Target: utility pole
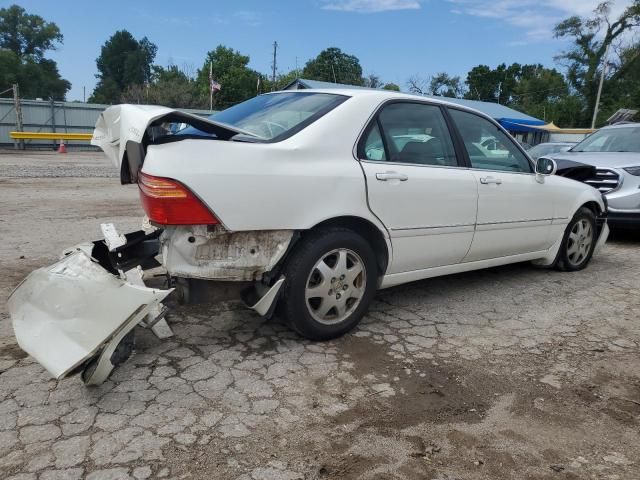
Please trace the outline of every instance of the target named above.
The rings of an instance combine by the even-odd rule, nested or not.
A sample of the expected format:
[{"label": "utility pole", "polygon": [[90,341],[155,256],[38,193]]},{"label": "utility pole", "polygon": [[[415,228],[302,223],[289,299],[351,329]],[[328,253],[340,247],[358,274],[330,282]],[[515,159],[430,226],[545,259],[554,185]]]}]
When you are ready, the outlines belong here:
[{"label": "utility pole", "polygon": [[[13,91],[14,106],[15,110],[16,118],[16,130],[22,133],[23,129],[23,122],[21,106],[19,95],[19,86],[17,83],[12,85]],[[14,148],[24,150],[24,140],[21,139],[16,143]]]},{"label": "utility pole", "polygon": [[[54,100],[51,96],[50,99],[50,108],[51,114],[52,132],[55,133],[56,131],[55,110],[55,104]],[[55,152],[56,146],[56,141],[54,140],[53,139],[52,144],[53,149]]]},{"label": "utility pole", "polygon": [[277,51],[278,45],[277,41],[274,41],[273,46],[273,53],[272,74],[272,91],[275,91],[276,78],[277,64]]},{"label": "utility pole", "polygon": [[598,113],[601,94],[608,64],[608,59],[609,45],[607,45],[604,55],[604,59],[597,94],[591,126],[593,130],[595,127],[596,121]]}]

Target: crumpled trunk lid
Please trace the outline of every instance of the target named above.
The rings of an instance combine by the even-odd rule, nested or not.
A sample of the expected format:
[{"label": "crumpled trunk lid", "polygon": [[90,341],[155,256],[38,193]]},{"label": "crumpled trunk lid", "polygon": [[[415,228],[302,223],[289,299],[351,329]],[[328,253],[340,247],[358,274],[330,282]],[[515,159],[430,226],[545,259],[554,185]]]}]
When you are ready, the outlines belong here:
[{"label": "crumpled trunk lid", "polygon": [[[202,134],[202,138],[226,140],[238,134],[256,136],[247,131],[187,112],[163,106],[122,104],[109,107],[102,112],[95,126],[91,144],[100,147],[107,157],[120,172],[123,183],[135,183],[137,176],[137,170],[142,166],[147,145],[154,143],[155,139],[153,135],[149,135],[149,128],[164,123],[184,123],[194,127]],[[125,165],[127,174],[123,176],[123,163],[126,159],[126,152],[131,152],[129,156],[135,156],[135,162],[130,165]],[[172,140],[193,139],[194,135],[168,134],[163,137],[171,136]]]}]

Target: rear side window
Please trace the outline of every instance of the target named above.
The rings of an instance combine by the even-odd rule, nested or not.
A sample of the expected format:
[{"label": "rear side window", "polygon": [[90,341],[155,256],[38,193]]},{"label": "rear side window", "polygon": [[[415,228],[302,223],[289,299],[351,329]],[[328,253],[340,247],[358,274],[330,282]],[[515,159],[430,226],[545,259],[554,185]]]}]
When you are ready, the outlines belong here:
[{"label": "rear side window", "polygon": [[529,173],[533,172],[531,163],[516,145],[514,141],[492,122],[476,114],[455,109],[448,109],[459,131],[470,160],[473,169],[497,170],[511,172]]},{"label": "rear side window", "polygon": [[[253,137],[253,141],[272,142],[283,140],[300,131],[338,106],[349,98],[343,95],[308,92],[284,92],[261,95],[214,114],[208,118],[227,126],[236,129]],[[180,135],[212,136],[203,132],[192,126],[188,126],[176,133]]]},{"label": "rear side window", "polygon": [[416,103],[400,102],[386,105],[381,110],[376,121],[369,129],[362,142],[359,151],[360,158],[370,160],[421,165],[442,166],[458,166],[453,143],[445,120],[441,110],[438,106]]},{"label": "rear side window", "polygon": [[384,145],[378,124],[377,122],[374,122],[365,138],[363,145],[363,153],[362,157],[365,159],[375,161],[386,161],[386,155]]}]

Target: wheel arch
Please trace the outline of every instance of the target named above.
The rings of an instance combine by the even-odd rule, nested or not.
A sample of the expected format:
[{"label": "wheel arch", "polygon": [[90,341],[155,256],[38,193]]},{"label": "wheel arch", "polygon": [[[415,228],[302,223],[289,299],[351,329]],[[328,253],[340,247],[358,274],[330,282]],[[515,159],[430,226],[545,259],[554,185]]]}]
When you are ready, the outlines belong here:
[{"label": "wheel arch", "polygon": [[391,260],[391,246],[382,230],[371,221],[361,217],[355,216],[340,216],[325,220],[315,225],[309,229],[301,232],[301,238],[304,239],[305,234],[332,227],[337,227],[346,228],[352,230],[371,242],[376,256],[376,260],[378,267],[379,279],[383,277]]},{"label": "wheel arch", "polygon": [[601,206],[594,200],[590,200],[580,205],[576,211],[583,207],[589,209],[593,212],[596,217],[600,216],[603,212]]}]

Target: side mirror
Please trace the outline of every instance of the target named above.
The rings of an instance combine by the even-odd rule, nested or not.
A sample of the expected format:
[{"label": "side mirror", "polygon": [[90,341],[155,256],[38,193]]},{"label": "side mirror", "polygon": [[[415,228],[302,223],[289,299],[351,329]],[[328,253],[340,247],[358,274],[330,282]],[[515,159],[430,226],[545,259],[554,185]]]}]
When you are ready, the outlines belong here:
[{"label": "side mirror", "polygon": [[537,183],[544,183],[544,177],[555,174],[557,170],[557,166],[556,162],[552,159],[547,157],[539,157],[536,162],[535,169]]},{"label": "side mirror", "polygon": [[552,159],[544,156],[538,158],[536,162],[535,173],[541,175],[552,175],[556,173],[557,167],[557,163]]}]

